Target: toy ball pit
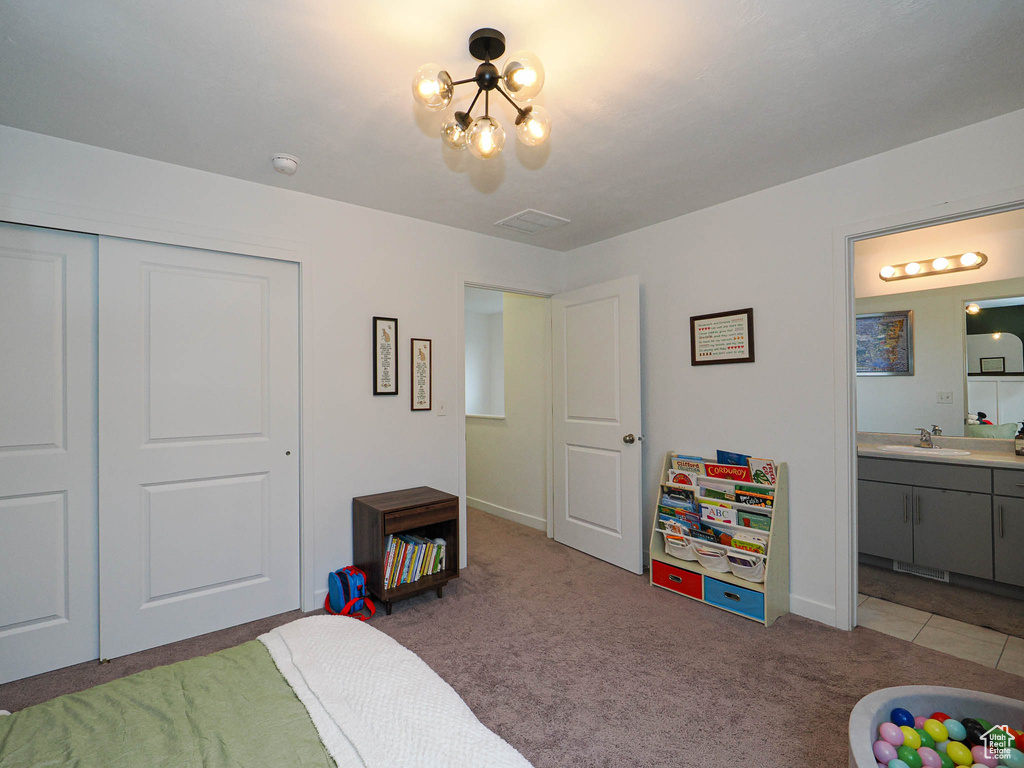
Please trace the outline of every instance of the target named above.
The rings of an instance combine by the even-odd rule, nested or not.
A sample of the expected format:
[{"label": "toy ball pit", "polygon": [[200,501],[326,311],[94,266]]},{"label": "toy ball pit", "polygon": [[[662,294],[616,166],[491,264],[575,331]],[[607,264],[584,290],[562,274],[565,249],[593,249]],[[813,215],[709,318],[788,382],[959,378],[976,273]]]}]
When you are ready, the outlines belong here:
[{"label": "toy ball pit", "polygon": [[[903,686],[878,690],[862,698],[852,710],[849,721],[849,768],[878,768],[879,758],[872,749],[879,738],[879,726],[890,721],[890,715],[894,709],[903,709],[916,716],[923,716],[929,719],[932,713],[949,713],[951,720],[966,719],[981,720],[986,724],[1005,724],[1018,729],[1024,724],[1024,702],[1000,696],[950,687],[928,686]],[[934,735],[945,735],[931,723],[925,723],[931,727],[922,731],[935,731]],[[888,750],[879,746],[883,754],[888,755]],[[910,723],[909,729],[919,737]],[[931,758],[926,750],[925,757]]]}]

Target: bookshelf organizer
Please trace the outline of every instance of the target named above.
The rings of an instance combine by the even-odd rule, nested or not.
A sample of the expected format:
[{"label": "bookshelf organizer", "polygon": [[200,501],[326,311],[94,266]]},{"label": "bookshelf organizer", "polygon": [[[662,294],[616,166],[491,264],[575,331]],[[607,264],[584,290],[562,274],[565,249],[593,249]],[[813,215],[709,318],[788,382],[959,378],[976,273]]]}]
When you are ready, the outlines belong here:
[{"label": "bookshelf organizer", "polygon": [[[431,590],[436,591],[437,597],[442,599],[444,585],[459,576],[459,518],[458,497],[429,487],[418,487],[354,498],[352,507],[353,519],[353,553],[355,565],[366,574],[368,591],[384,604],[387,614],[391,615],[393,602]],[[418,580],[389,587],[384,584],[387,536],[401,533],[416,534],[445,540],[445,566],[440,572],[422,576]]]},{"label": "bookshelf organizer", "polygon": [[[728,501],[728,505],[739,510],[747,510],[771,517],[770,531],[753,531],[747,527],[741,530],[769,538],[765,555],[765,573],[763,583],[749,581],[729,572],[718,572],[707,569],[698,562],[675,557],[666,551],[664,534],[660,530],[657,511],[650,541],[650,584],[770,626],[779,617],[789,612],[788,473],[787,463],[778,463],[776,470],[775,498],[771,509]],[[669,452],[665,458],[657,495],[660,501],[662,485],[672,485],[667,482],[671,458],[677,452]],[[694,491],[699,501],[701,497],[697,486],[674,486],[679,488]],[[706,479],[735,484],[737,482],[699,476],[697,480]],[[712,524],[727,531],[737,527],[718,523]]]}]

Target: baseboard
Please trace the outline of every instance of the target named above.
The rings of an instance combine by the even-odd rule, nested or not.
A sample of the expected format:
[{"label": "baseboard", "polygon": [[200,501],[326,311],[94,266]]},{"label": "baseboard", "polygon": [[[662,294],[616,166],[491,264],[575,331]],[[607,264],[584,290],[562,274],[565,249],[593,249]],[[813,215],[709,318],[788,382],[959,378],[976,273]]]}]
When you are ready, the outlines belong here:
[{"label": "baseboard", "polygon": [[328,590],[326,588],[324,589],[316,590],[314,593],[315,605],[314,611],[322,608],[328,594]]},{"label": "baseboard", "polygon": [[546,519],[530,515],[498,505],[489,503],[482,500],[467,496],[467,505],[496,516],[542,531],[547,532],[547,523]]},{"label": "baseboard", "polygon": [[814,620],[833,627],[837,626],[836,622],[837,616],[836,608],[825,604],[795,595],[791,593],[790,598],[790,612],[800,616]]}]

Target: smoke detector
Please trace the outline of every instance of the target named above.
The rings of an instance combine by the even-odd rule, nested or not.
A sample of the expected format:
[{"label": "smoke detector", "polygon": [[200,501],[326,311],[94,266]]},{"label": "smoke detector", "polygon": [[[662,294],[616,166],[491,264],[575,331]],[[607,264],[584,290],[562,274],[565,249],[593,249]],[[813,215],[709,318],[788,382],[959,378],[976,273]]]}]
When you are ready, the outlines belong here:
[{"label": "smoke detector", "polygon": [[528,234],[536,234],[570,223],[570,220],[532,209],[527,209],[495,223],[495,225],[511,229],[518,232]]},{"label": "smoke detector", "polygon": [[297,170],[299,162],[295,156],[288,154],[275,154],[272,158],[272,164],[274,169],[278,172],[287,175],[294,175]]}]

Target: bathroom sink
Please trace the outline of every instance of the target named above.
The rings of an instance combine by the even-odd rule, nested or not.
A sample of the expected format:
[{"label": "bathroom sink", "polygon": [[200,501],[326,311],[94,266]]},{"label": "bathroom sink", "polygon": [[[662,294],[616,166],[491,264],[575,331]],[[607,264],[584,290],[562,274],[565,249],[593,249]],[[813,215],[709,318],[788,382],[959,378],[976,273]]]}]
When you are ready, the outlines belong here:
[{"label": "bathroom sink", "polygon": [[912,455],[949,456],[965,456],[970,454],[970,451],[945,448],[924,448],[916,446],[898,445],[881,445],[877,447],[878,451]]}]

